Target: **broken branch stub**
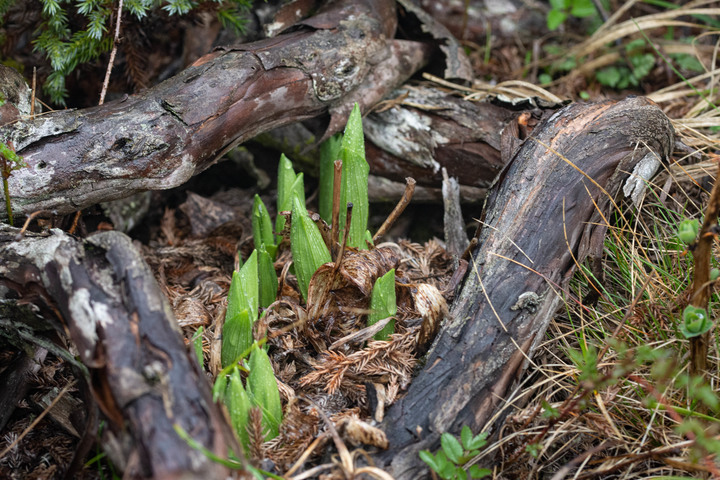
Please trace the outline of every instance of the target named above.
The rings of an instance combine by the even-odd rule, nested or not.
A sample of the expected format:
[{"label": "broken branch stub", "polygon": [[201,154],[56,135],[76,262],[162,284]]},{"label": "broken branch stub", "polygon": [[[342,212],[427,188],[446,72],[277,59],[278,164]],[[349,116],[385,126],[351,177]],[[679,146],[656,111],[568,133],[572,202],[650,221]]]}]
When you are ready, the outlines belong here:
[{"label": "broken branch stub", "polygon": [[417,459],[420,449],[437,450],[442,432],[459,433],[464,424],[476,431],[493,426],[486,424],[505,403],[510,388],[526,366],[562,299],[562,294],[576,267],[590,252],[591,245],[601,245],[606,230],[596,205],[606,216],[628,172],[649,150],[664,160],[673,152],[674,131],[669,120],[655,104],[641,96],[617,102],[571,105],[562,109],[540,124],[511,159],[488,198],[483,229],[461,293],[453,306],[448,320],[428,355],[425,368],[412,383],[406,396],[390,408],[384,424],[391,448],[379,457],[397,480],[420,478],[427,468]]}]

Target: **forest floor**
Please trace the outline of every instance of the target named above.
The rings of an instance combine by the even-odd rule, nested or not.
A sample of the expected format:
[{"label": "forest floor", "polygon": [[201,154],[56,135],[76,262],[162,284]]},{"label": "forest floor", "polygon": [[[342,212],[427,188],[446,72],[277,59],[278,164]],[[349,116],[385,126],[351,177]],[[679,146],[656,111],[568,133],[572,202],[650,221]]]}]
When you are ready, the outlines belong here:
[{"label": "forest floor", "polygon": [[[709,352],[707,384],[688,377],[688,343],[679,328],[692,279],[692,256],[676,235],[682,219],[701,219],[717,174],[720,139],[720,68],[718,64],[720,21],[702,11],[630,2],[625,12],[606,20],[572,17],[533,43],[489,42],[481,35],[463,41],[475,72],[477,97],[495,87],[518,88],[517,80],[565,100],[592,101],[643,94],[654,100],[673,121],[678,137],[689,149],[661,167],[637,205],[625,200],[611,219],[602,260],[602,278],[595,278],[589,263],[580,267],[528,370],[504,405],[509,413],[504,427],[470,463],[492,468],[492,478],[524,479],[537,478],[694,478],[720,475],[716,457],[720,452],[719,336],[713,334]],[[151,194],[151,207],[139,226],[130,233],[142,248],[170,302],[190,346],[198,326],[204,326],[204,361],[217,362],[215,322],[223,317],[231,276],[238,262],[237,252],[246,259],[252,247],[251,210],[253,194],[260,193],[267,205],[274,205],[274,191],[262,180],[275,178],[274,167],[247,170],[247,162],[230,160],[213,167],[178,189]],[[53,478],[69,463],[78,434],[52,414],[34,423],[58,392],[65,392],[66,409],[74,408],[72,367],[50,353],[40,369],[27,396],[0,437],[0,478]],[[442,206],[411,206],[395,226],[386,245],[401,257],[407,279],[427,279],[442,292],[452,280],[452,260],[443,248]],[[271,452],[273,445],[258,446],[253,452],[260,467],[268,468],[262,457],[272,458],[279,475],[290,469],[323,426],[299,410],[295,413],[296,431],[306,422],[311,424],[291,451]],[[115,469],[97,446],[79,478],[116,477]],[[114,227],[101,211],[84,214],[86,232]],[[280,154],[251,143],[244,154],[256,158],[277,158]],[[328,457],[332,443],[327,435],[313,453],[315,462]],[[377,228],[392,206],[375,205],[370,228]],[[402,357],[396,366],[411,372],[418,360]],[[343,416],[361,416],[362,401],[348,407]],[[12,363],[13,351],[0,352],[0,366]],[[277,377],[295,379],[300,373],[284,369]],[[711,317],[720,299],[715,293],[710,300]],[[360,383],[344,385],[348,390],[364,388]],[[458,88],[457,95],[468,95],[467,88]],[[468,227],[474,229],[477,222],[468,217]],[[281,390],[284,399],[295,393]],[[240,185],[227,179],[246,179]],[[706,1],[703,8],[720,6]],[[167,47],[168,57],[178,49]],[[332,383],[326,376],[316,382]]]}]

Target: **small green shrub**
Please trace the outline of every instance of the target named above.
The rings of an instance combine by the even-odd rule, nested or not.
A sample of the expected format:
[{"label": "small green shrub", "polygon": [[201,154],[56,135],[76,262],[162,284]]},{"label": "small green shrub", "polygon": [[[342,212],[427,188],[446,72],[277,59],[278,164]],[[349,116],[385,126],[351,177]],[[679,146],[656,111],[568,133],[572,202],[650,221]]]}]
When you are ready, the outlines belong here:
[{"label": "small green shrub", "polygon": [[473,436],[469,427],[465,424],[461,431],[460,440],[449,433],[442,433],[441,438],[441,449],[434,455],[428,450],[419,451],[420,458],[441,478],[447,480],[465,480],[469,477],[473,479],[483,478],[492,474],[491,470],[481,468],[477,465],[465,466],[472,458],[479,454],[479,450],[487,444],[487,432]]}]

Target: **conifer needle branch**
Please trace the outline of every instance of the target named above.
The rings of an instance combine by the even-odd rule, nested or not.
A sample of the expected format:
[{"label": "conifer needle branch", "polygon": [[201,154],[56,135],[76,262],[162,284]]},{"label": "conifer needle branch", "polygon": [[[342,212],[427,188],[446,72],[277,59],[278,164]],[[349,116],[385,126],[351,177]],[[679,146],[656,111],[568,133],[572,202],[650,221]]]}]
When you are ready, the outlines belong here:
[{"label": "conifer needle branch", "polygon": [[121,21],[123,4],[123,0],[119,0],[118,5],[116,24],[113,45],[110,56],[100,96],[99,105],[103,105],[107,90],[109,85],[110,77],[114,62],[119,42],[119,38]]}]

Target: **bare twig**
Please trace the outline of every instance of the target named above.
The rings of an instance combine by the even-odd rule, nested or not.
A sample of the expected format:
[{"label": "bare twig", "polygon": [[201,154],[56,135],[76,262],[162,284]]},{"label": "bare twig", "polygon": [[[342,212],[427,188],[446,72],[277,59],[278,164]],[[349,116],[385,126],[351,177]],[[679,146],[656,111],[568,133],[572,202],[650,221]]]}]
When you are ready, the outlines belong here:
[{"label": "bare twig", "polygon": [[119,0],[118,4],[116,24],[113,46],[111,52],[100,96],[99,105],[103,104],[109,84],[111,74],[117,50],[117,46],[119,43],[119,38],[121,21],[123,4],[123,0]]},{"label": "bare twig", "polygon": [[330,246],[331,250],[331,254],[337,253],[335,246],[335,242],[337,242],[339,230],[339,216],[341,191],[342,169],[342,161],[337,159],[334,163],[333,192],[331,227],[331,239],[332,243]]},{"label": "bare twig", "polygon": [[406,177],[406,188],[399,202],[375,234],[372,239],[374,243],[388,231],[403,212],[412,199],[416,183],[415,179],[411,177]]},{"label": "bare twig", "polygon": [[[717,177],[711,192],[703,223],[692,251],[694,266],[691,305],[707,310],[710,293],[710,262],[713,244],[716,235],[712,232],[713,227],[717,224],[718,214],[720,214],[720,187],[717,182],[720,177],[720,164]],[[690,338],[690,375],[704,375],[707,368],[707,360],[710,331],[704,334]],[[720,160],[716,155],[716,161]]]}]

